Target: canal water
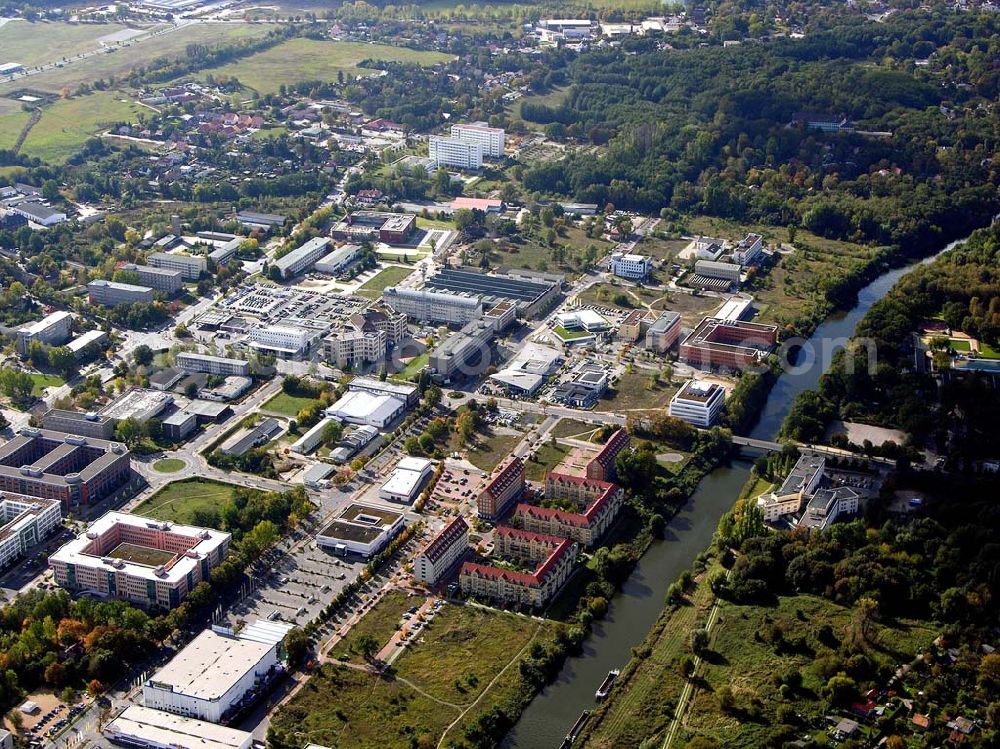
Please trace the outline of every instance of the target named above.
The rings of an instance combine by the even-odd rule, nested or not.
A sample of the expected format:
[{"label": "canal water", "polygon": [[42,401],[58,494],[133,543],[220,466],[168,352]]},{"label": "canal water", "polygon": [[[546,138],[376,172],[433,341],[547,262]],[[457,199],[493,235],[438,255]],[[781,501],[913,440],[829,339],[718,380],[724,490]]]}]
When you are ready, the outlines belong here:
[{"label": "canal water", "polygon": [[[630,658],[631,649],[642,642],[662,610],[667,588],[709,546],[719,519],[733,505],[750,473],[751,463],[737,459],[731,466],[718,468],[702,480],[694,494],[667,527],[664,540],[651,546],[610,606],[607,617],[595,625],[581,655],[568,659],[556,681],[535,698],[502,744],[507,749],[557,749],[581,712],[595,707],[594,693],[610,669],[622,668]],[[851,337],[859,321],[877,300],[881,299],[915,264],[886,272],[859,292],[857,304],[850,310],[830,317],[817,328],[810,341],[816,364],[783,373],[773,387],[751,437],[768,440],[775,438],[798,393],[816,388],[820,377],[828,366],[833,347]],[[943,252],[965,240],[950,243]]]}]

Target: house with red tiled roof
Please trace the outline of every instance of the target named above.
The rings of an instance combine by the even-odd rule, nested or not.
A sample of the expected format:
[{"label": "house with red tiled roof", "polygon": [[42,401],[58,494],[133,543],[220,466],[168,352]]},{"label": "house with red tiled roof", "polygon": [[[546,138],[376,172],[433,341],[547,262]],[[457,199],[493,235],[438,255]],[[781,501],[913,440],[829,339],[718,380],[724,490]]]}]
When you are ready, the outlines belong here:
[{"label": "house with red tiled roof", "polygon": [[592,547],[611,526],[624,503],[624,490],[618,484],[550,472],[546,478],[545,498],[550,501],[567,500],[577,506],[577,511],[519,503],[515,508],[511,518],[512,524],[529,531],[569,538],[587,547]]},{"label": "house with red tiled roof", "polygon": [[511,461],[495,470],[482,489],[477,499],[477,507],[479,518],[490,521],[495,521],[503,517],[506,512],[523,493],[526,485],[524,460],[514,457]]},{"label": "house with red tiled roof", "polygon": [[528,605],[540,609],[556,594],[572,573],[578,556],[577,544],[568,539],[501,526],[494,535],[494,556],[516,566],[528,567],[530,572],[498,566],[468,562],[463,563],[458,577],[462,594],[508,605]]},{"label": "house with red tiled roof", "polygon": [[436,585],[455,564],[465,556],[468,549],[469,525],[462,516],[457,516],[450,522],[418,552],[414,559],[414,578],[418,581],[430,586]]},{"label": "house with red tiled roof", "polygon": [[618,429],[611,436],[595,457],[588,464],[586,468],[586,478],[602,481],[614,481],[616,477],[615,470],[615,462],[618,454],[630,445],[630,437],[624,429]]}]

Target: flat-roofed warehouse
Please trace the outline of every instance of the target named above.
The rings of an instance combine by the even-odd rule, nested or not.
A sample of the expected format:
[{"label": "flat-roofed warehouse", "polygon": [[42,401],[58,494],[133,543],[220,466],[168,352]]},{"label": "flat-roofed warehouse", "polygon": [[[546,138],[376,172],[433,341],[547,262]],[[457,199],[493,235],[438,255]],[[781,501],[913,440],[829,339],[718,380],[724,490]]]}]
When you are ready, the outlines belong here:
[{"label": "flat-roofed warehouse", "polygon": [[146,749],[175,749],[179,747],[196,747],[200,749],[250,749],[254,739],[251,733],[138,705],[129,705],[119,716],[103,727],[102,732],[111,742]]},{"label": "flat-roofed warehouse", "polygon": [[530,280],[503,275],[486,274],[471,270],[446,268],[426,281],[426,288],[439,292],[468,295],[478,297],[485,307],[490,307],[502,302],[510,302],[516,305],[520,317],[529,318],[537,316],[553,304],[560,291],[559,282],[544,279]]},{"label": "flat-roofed warehouse", "polygon": [[369,505],[355,503],[350,505],[334,520],[327,525],[316,537],[317,544],[338,554],[355,553],[367,558],[379,553],[405,525],[405,518],[402,513]]},{"label": "flat-roofed warehouse", "polygon": [[237,712],[281,672],[281,642],[293,625],[276,622],[262,622],[258,621],[237,633],[223,627],[213,627],[202,632],[143,684],[143,702],[147,707],[218,723]]}]

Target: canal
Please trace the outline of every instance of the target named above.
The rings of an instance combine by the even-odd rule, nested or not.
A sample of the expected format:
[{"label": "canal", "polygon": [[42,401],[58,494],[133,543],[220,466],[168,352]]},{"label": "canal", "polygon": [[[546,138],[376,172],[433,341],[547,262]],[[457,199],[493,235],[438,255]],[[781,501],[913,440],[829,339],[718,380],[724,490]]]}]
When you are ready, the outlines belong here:
[{"label": "canal", "polygon": [[[556,749],[583,710],[595,707],[594,693],[610,669],[622,668],[631,657],[631,649],[642,642],[662,610],[667,588],[709,546],[720,516],[732,506],[749,476],[751,463],[737,459],[731,466],[718,468],[702,480],[694,494],[667,527],[664,539],[651,546],[614,600],[604,621],[596,623],[581,655],[568,659],[557,679],[532,701],[503,743],[504,749]],[[857,303],[851,310],[835,314],[821,324],[810,339],[816,363],[781,374],[771,391],[751,437],[769,440],[775,438],[798,393],[816,388],[835,346],[852,336],[859,321],[877,300],[881,299],[914,264],[886,272],[860,291]],[[943,252],[965,240],[959,240],[948,245]]]}]

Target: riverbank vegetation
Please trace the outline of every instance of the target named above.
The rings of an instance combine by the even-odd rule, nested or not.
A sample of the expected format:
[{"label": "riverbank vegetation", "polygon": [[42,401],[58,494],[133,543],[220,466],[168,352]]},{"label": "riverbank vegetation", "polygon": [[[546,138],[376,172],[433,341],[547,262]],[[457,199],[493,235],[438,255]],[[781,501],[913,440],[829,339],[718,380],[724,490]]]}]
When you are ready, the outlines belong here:
[{"label": "riverbank vegetation", "polygon": [[[995,427],[1000,416],[1000,398],[988,383],[989,374],[962,373],[951,369],[951,357],[946,353],[930,360],[918,348],[916,333],[924,321],[969,334],[990,347],[1000,342],[1000,228],[993,227],[975,232],[969,241],[905,275],[885,297],[874,305],[857,327],[858,342],[848,353],[838,356],[816,390],[800,394],[783,427],[783,435],[803,441],[821,441],[834,418],[900,428],[911,436],[911,445],[949,455],[951,465],[963,465],[979,458],[996,457],[1000,439]],[[932,364],[941,371],[937,378],[926,372]],[[868,365],[872,351],[877,359],[874,367]]]}]

